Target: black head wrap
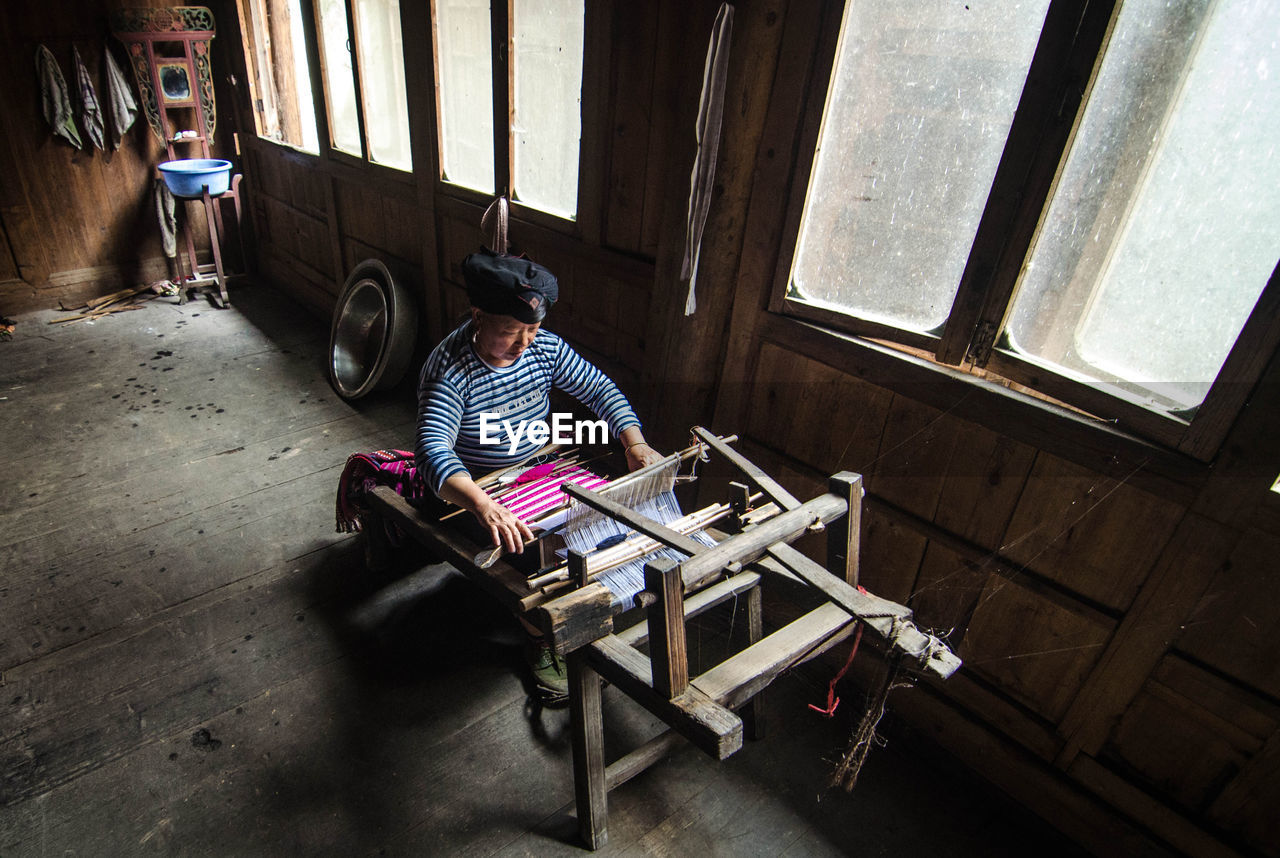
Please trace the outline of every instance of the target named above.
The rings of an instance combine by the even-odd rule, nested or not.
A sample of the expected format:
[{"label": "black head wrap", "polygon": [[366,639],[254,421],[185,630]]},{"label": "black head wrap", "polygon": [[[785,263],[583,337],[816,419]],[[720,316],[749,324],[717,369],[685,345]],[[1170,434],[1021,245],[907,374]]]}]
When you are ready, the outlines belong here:
[{"label": "black head wrap", "polygon": [[541,322],[550,306],[558,299],[558,280],[548,269],[526,258],[495,254],[485,250],[468,255],[463,261],[462,270],[471,305],[486,312],[513,317],[525,324],[535,324]]}]

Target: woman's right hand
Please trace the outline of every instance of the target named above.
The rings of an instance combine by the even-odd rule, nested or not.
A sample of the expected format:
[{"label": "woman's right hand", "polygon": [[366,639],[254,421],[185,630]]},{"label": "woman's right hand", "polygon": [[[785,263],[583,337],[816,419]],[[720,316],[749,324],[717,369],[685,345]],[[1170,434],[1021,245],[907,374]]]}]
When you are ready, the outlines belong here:
[{"label": "woman's right hand", "polygon": [[491,498],[464,471],[452,475],[446,480],[439,494],[442,499],[471,511],[483,528],[489,532],[494,547],[501,547],[512,553],[523,553],[525,543],[534,540],[533,533],[528,526],[505,507]]},{"label": "woman's right hand", "polygon": [[486,498],[487,502],[480,505],[473,511],[482,526],[488,530],[493,540],[493,545],[504,547],[509,553],[518,554],[523,552],[525,542],[534,540],[534,536],[528,525],[517,517],[501,504]]}]

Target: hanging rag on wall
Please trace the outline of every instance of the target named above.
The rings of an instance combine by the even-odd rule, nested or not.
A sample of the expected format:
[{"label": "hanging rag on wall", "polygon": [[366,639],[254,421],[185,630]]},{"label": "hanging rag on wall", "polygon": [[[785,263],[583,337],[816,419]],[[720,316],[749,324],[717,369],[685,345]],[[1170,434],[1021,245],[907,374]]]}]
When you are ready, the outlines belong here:
[{"label": "hanging rag on wall", "polygon": [[684,315],[691,315],[696,309],[695,285],[701,239],[711,200],[722,121],[725,83],[727,79],[734,7],[726,2],[721,4],[714,23],[708,47],[696,126],[697,149],[691,176],[691,190],[688,208],[687,226],[681,279],[690,282]]},{"label": "hanging rag on wall", "polygon": [[111,121],[111,132],[113,149],[119,149],[124,135],[132,126],[136,118],[138,107],[130,86],[108,45],[104,43],[103,54],[106,68],[107,88],[107,108]]},{"label": "hanging rag on wall", "polygon": [[157,179],[154,184],[154,192],[157,214],[161,233],[163,252],[171,261],[176,260],[177,253],[176,240],[176,228],[175,199],[163,180]]},{"label": "hanging rag on wall", "polygon": [[73,46],[73,60],[75,68],[81,109],[80,122],[87,136],[97,149],[104,150],[104,129],[103,114],[89,73],[77,48]]},{"label": "hanging rag on wall", "polygon": [[56,135],[61,136],[77,148],[82,148],[83,144],[75,124],[67,85],[56,59],[44,45],[38,45],[36,55],[37,73],[41,90],[42,112]]}]

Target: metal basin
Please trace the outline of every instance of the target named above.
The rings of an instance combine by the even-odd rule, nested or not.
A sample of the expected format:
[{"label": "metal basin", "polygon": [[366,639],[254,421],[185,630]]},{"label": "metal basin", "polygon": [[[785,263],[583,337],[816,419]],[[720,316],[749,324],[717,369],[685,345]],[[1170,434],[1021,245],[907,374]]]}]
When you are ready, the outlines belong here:
[{"label": "metal basin", "polygon": [[394,386],[403,375],[415,345],[417,326],[417,314],[407,290],[393,278],[386,266],[377,260],[365,260],[353,270],[335,308],[330,341],[330,380],[336,391],[345,399],[358,399],[376,390]]},{"label": "metal basin", "polygon": [[386,343],[388,315],[387,303],[380,284],[372,280],[365,279],[358,282],[345,295],[346,301],[340,306],[334,331],[331,364],[333,380],[340,394],[347,398],[362,396],[369,387]]}]

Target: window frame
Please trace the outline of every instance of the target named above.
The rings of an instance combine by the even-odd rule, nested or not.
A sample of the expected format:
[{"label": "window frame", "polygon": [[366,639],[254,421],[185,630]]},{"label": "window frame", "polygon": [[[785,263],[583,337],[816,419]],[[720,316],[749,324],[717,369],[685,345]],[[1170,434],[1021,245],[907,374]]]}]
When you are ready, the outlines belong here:
[{"label": "window frame", "polygon": [[[320,96],[314,100],[321,157],[349,166],[373,171],[405,184],[413,183],[415,174],[419,168],[416,156],[418,149],[413,140],[413,119],[410,104],[412,89],[409,83],[411,79],[403,51],[400,60],[404,70],[406,85],[406,121],[410,137],[411,164],[407,170],[371,160],[365,117],[365,97],[360,70],[359,31],[353,0],[343,0],[349,37],[358,134],[360,139],[361,155],[334,148],[332,123],[330,115],[327,64],[319,5],[313,0],[302,0],[304,17],[310,19],[303,24],[309,27],[307,34],[309,56],[315,56],[312,71],[313,91]],[[405,25],[403,8],[400,17],[402,44]]]},{"label": "window frame", "polygon": [[1051,1],[987,200],[947,319],[939,329],[921,334],[791,298],[788,289],[831,76],[834,70],[845,3],[828,2],[819,15],[821,35],[801,91],[795,154],[768,311],[884,345],[925,354],[941,370],[971,372],[975,378],[995,377],[1034,392],[1022,395],[1034,402],[1036,394],[1071,407],[1108,429],[1118,429],[1205,462],[1213,459],[1280,340],[1280,264],[1275,268],[1203,403],[1186,420],[1163,414],[999,348],[996,337],[1013,302],[1018,279],[1050,204],[1060,165],[1066,158],[1120,7],[1115,0],[1082,5],[1068,0]]},{"label": "window frame", "polygon": [[[317,156],[323,143],[319,138],[318,117],[312,131],[317,137],[315,152],[305,147],[304,143],[296,143],[270,136],[264,128],[269,102],[279,124],[283,125],[290,121],[280,122],[281,111],[277,97],[275,51],[268,52],[260,37],[260,28],[270,28],[263,19],[269,0],[238,0],[236,7],[241,38],[241,44],[250,96],[250,111],[253,117],[255,138],[313,157]],[[308,73],[306,83],[309,90],[314,86],[315,76],[314,59],[308,46],[306,5],[310,0],[300,0],[301,10],[302,50],[307,60]],[[303,113],[294,105],[289,109],[298,115],[288,118],[297,122],[300,129],[303,124]],[[315,107],[314,93],[309,91],[313,112]]]},{"label": "window frame", "polygon": [[512,199],[513,133],[511,118],[514,107],[511,102],[513,65],[510,61],[515,37],[511,24],[513,0],[490,0],[490,28],[493,86],[494,192],[482,192],[443,179],[440,125],[440,93],[435,81],[438,67],[440,38],[437,26],[436,0],[430,0],[428,11],[432,42],[430,65],[434,94],[431,116],[433,153],[434,186],[437,193],[479,205],[487,205],[497,194],[508,198],[510,216],[574,238],[598,242],[600,231],[600,202],[594,190],[599,187],[599,175],[594,165],[599,159],[585,157],[588,150],[601,151],[601,121],[606,94],[611,14],[607,4],[584,1],[583,66],[581,96],[581,126],[577,178],[577,211],[573,219],[553,214]]}]

